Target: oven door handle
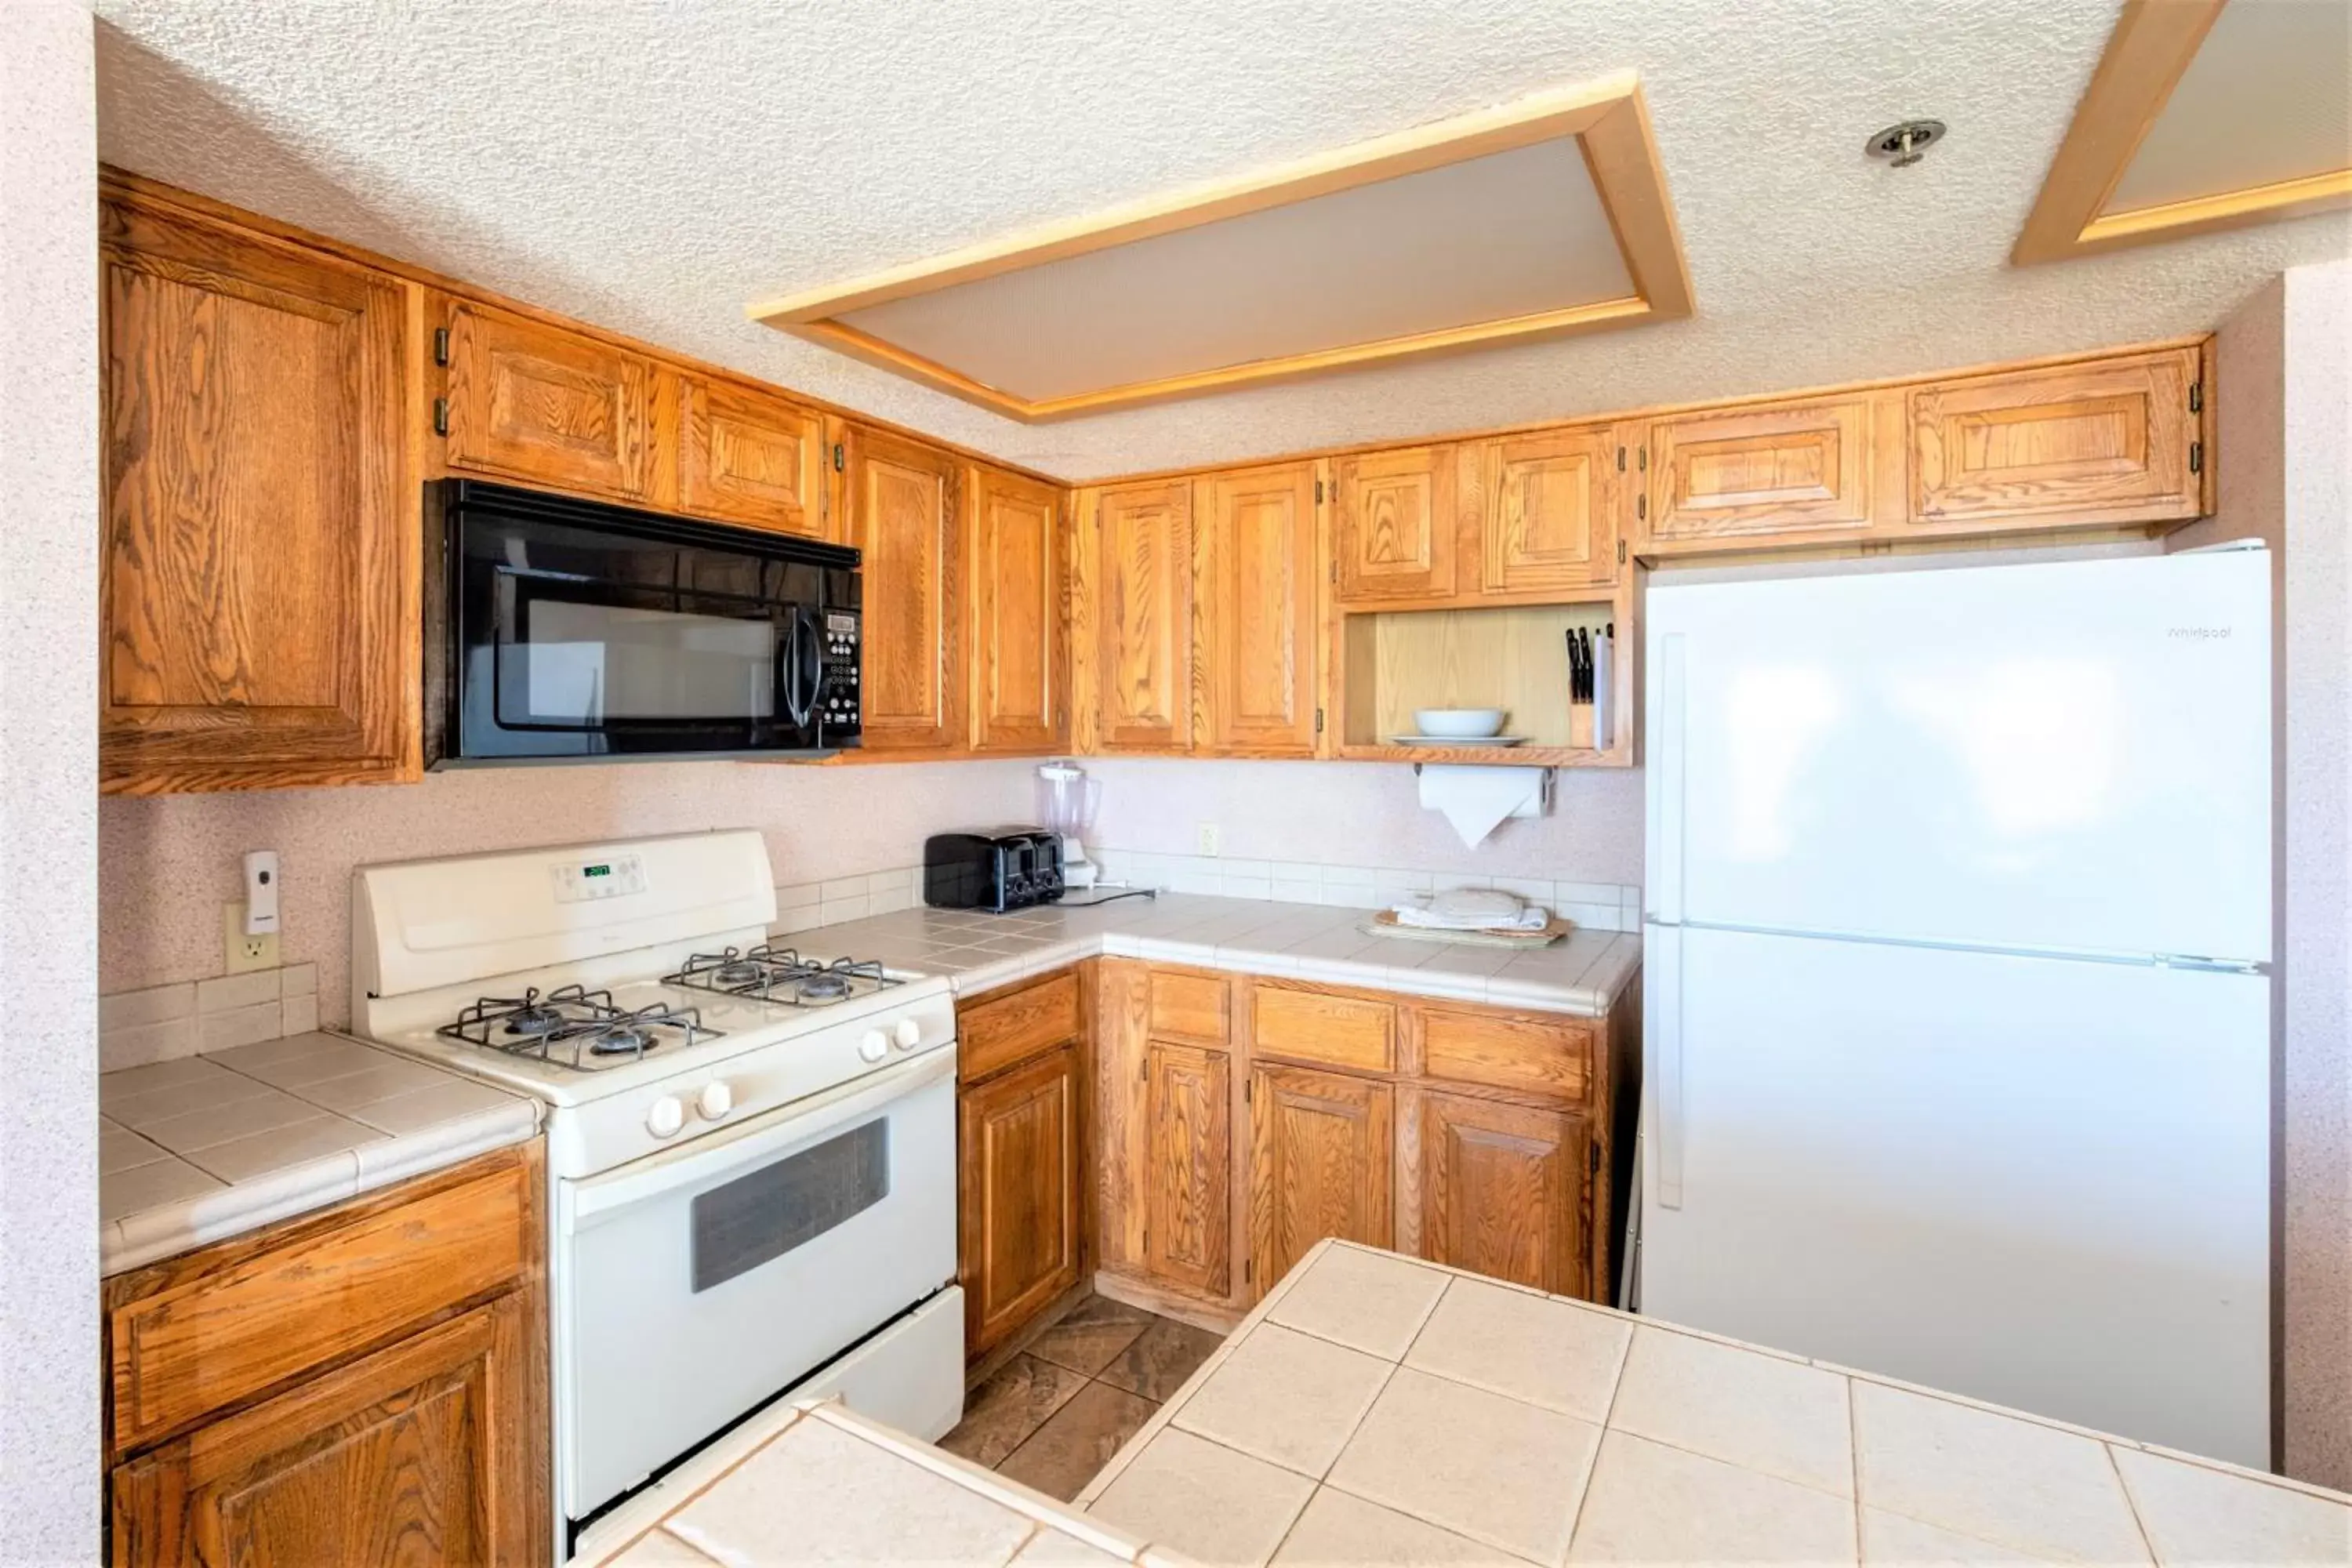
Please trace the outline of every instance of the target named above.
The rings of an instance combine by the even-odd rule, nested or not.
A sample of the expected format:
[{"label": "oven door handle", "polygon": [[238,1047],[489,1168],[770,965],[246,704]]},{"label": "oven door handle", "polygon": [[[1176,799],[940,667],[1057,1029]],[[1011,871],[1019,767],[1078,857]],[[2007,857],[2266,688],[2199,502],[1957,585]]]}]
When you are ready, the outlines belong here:
[{"label": "oven door handle", "polygon": [[778,1109],[729,1131],[711,1134],[640,1159],[603,1175],[564,1183],[560,1221],[566,1235],[592,1228],[617,1211],[645,1200],[707,1183],[740,1167],[759,1163],[779,1151],[845,1127],[915,1090],[954,1077],[957,1050],[945,1043],[920,1056]]}]

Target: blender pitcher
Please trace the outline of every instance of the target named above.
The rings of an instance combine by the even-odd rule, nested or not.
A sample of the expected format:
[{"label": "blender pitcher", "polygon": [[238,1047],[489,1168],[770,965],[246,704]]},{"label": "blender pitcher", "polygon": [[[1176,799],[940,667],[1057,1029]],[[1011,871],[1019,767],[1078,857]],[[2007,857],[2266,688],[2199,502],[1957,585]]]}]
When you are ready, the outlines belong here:
[{"label": "blender pitcher", "polygon": [[1088,889],[1097,884],[1098,869],[1087,857],[1081,839],[1091,827],[1101,786],[1073,762],[1056,761],[1039,767],[1039,816],[1042,826],[1061,837],[1063,885],[1069,889]]}]

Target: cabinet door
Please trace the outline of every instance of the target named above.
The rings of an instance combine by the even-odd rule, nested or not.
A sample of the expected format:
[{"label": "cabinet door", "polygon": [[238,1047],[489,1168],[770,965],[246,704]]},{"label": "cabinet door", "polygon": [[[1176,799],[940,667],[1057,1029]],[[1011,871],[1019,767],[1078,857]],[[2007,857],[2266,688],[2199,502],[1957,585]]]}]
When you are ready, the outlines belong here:
[{"label": "cabinet door", "polygon": [[975,628],[971,662],[972,749],[986,752],[1044,752],[1063,744],[1063,637],[1060,494],[1054,487],[978,465],[971,469],[971,587]]},{"label": "cabinet door", "polygon": [[1253,1137],[1251,1230],[1254,1283],[1260,1292],[1279,1280],[1317,1241],[1330,1236],[1383,1247],[1392,1245],[1393,1091],[1387,1084],[1305,1069],[1260,1066],[1253,1070],[1250,1098]]},{"label": "cabinet door", "polygon": [[882,433],[851,426],[845,434],[846,488],[845,542],[863,550],[863,736],[866,748],[950,750],[964,740],[964,637],[961,605],[963,567],[959,504],[959,463],[940,450]]},{"label": "cabinet door", "polygon": [[1208,478],[1196,482],[1194,507],[1196,578],[1193,601],[1200,708],[1195,750],[1254,756],[1309,756],[1316,748],[1317,637],[1317,482],[1313,464],[1298,464]]},{"label": "cabinet door", "polygon": [[388,277],[132,199],[111,197],[102,210],[103,511],[100,784],[113,793],[331,784],[414,778],[417,770],[419,530],[407,433],[409,289]]},{"label": "cabinet door", "polygon": [[1231,1058],[1226,1052],[1155,1040],[1148,1045],[1146,1065],[1147,1168],[1144,1258],[1147,1272],[1179,1288],[1210,1297],[1223,1299],[1231,1290]]},{"label": "cabinet door", "polygon": [[1911,390],[1912,522],[2011,521],[2026,526],[2054,515],[2070,524],[2168,521],[2196,516],[2203,510],[2200,477],[2190,468],[2190,447],[2200,436],[2200,421],[2189,409],[2189,386],[2200,376],[2200,352],[2190,348],[1925,385]]},{"label": "cabinet door", "polygon": [[977,1355],[1001,1342],[1076,1283],[1079,1272],[1077,1048],[1066,1045],[1028,1064],[963,1090],[960,1100],[961,1275],[967,1296],[967,1355]]},{"label": "cabinet door", "polygon": [[1615,471],[1615,442],[1609,427],[1600,426],[1534,433],[1482,443],[1483,585],[1487,592],[1519,594],[1611,585],[1616,580],[1621,487]]},{"label": "cabinet door", "polygon": [[112,1559],[117,1568],[154,1568],[196,1563],[226,1564],[333,1563],[352,1568],[546,1563],[549,1555],[543,1413],[530,1396],[525,1295],[509,1295],[299,1385],[278,1397],[208,1424],[117,1468],[111,1477]]},{"label": "cabinet door", "polygon": [[1088,497],[1075,563],[1073,652],[1079,664],[1081,750],[1109,752],[1182,752],[1192,745],[1192,486],[1180,481],[1102,490]]},{"label": "cabinet door", "polygon": [[1895,395],[1882,394],[1817,403],[1689,415],[1654,422],[1649,431],[1646,537],[1663,541],[1862,529],[1873,522],[1877,499],[1874,409]]},{"label": "cabinet door", "polygon": [[473,302],[456,302],[447,310],[446,434],[443,460],[450,469],[485,474],[553,489],[644,502],[651,497],[655,366],[651,361],[586,336]]},{"label": "cabinet door", "polygon": [[1423,1248],[1429,1259],[1555,1293],[1591,1297],[1587,1136],[1583,1121],[1573,1115],[1432,1091],[1422,1098],[1419,1181]]},{"label": "cabinet door", "polygon": [[1442,598],[1455,593],[1455,536],[1457,530],[1456,447],[1446,445],[1389,450],[1340,458],[1333,463],[1333,548],[1339,604],[1377,605],[1386,600]]},{"label": "cabinet door", "polygon": [[824,445],[822,416],[788,400],[731,383],[692,380],[685,385],[685,415],[679,469],[681,510],[693,515],[809,537],[824,537]]}]

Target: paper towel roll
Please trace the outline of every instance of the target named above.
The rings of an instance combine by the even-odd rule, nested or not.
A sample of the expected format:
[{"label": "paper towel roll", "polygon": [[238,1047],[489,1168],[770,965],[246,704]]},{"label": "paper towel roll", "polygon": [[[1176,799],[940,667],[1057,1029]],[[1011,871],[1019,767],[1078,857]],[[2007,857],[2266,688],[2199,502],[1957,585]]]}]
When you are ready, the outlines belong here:
[{"label": "paper towel roll", "polygon": [[1442,812],[1468,847],[1479,845],[1507,816],[1538,817],[1542,813],[1544,769],[1539,767],[1424,764],[1419,772],[1419,801],[1423,807]]}]

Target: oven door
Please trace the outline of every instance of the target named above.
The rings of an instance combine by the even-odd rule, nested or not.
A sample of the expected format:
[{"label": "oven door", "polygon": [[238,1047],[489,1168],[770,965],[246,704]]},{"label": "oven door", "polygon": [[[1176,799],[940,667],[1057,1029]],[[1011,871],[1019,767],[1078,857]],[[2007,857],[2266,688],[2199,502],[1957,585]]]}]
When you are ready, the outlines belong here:
[{"label": "oven door", "polygon": [[953,1280],[956,1268],[954,1049],[943,1047],[793,1106],[586,1180],[556,1184],[556,1434],[563,1513],[577,1521],[683,1455]]}]

